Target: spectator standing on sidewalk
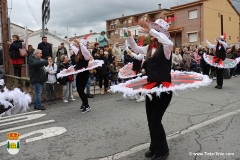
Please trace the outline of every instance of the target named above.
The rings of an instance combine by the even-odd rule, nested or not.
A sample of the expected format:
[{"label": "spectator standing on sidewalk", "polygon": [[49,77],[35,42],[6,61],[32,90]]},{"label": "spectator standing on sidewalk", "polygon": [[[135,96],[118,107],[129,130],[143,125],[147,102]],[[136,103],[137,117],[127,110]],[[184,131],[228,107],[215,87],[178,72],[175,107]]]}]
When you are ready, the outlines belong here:
[{"label": "spectator standing on sidewalk", "polygon": [[13,42],[11,43],[12,42],[7,42],[10,46],[9,50],[9,54],[11,59],[10,60],[10,64],[12,64],[14,69],[14,76],[22,77],[21,76],[21,72],[22,64],[24,64],[24,58],[19,56],[21,55],[20,54],[19,49],[22,48],[22,41],[20,41],[20,39],[18,35],[12,35],[12,38]]},{"label": "spectator standing on sidewalk", "polygon": [[28,58],[32,55],[33,55],[35,49],[31,46],[33,45],[28,45],[28,51],[27,49],[28,57]]},{"label": "spectator standing on sidewalk", "polygon": [[48,56],[52,57],[52,49],[51,44],[47,42],[47,37],[42,37],[42,42],[38,44],[38,48],[36,49],[40,49],[42,52],[42,58],[45,59],[46,59],[47,55]]},{"label": "spectator standing on sidewalk", "polygon": [[[101,48],[98,53],[95,54],[95,59],[102,60],[104,61],[104,65],[103,63],[102,67],[100,67],[96,68],[97,73],[99,76],[99,81],[100,93],[103,94],[106,92],[107,92],[108,86],[108,63],[107,54],[104,54],[104,52]],[[102,88],[102,82],[104,79],[104,91]]]},{"label": "spectator standing on sidewalk", "polygon": [[111,65],[110,63],[109,70],[111,74],[111,86],[117,85],[118,83],[118,77],[119,69],[117,61],[117,59],[115,59],[112,63]]},{"label": "spectator standing on sidewalk", "polygon": [[29,57],[28,66],[29,67],[30,79],[31,84],[34,86],[35,93],[34,100],[34,109],[41,110],[45,110],[44,106],[41,105],[41,96],[43,89],[43,85],[47,80],[46,72],[45,71],[44,66],[48,65],[48,61],[41,59],[42,54],[41,50],[37,49],[36,49],[33,54],[33,55]]},{"label": "spectator standing on sidewalk", "polygon": [[57,55],[57,62],[59,62],[61,56],[64,55],[68,55],[67,49],[65,48],[64,43],[60,43],[62,44],[58,46],[58,49],[56,57]]},{"label": "spectator standing on sidewalk", "polygon": [[107,35],[106,37],[106,32],[104,31],[103,30],[98,38],[98,42],[100,46],[99,46],[102,50],[104,47],[105,46],[107,45],[108,47],[108,40],[109,42]]},{"label": "spectator standing on sidewalk", "polygon": [[[111,49],[109,49],[110,48],[106,45],[105,45],[103,50],[105,54],[106,55],[107,55],[108,64],[112,63],[112,56]],[[110,52],[108,51],[110,50]],[[106,52],[107,52],[107,53],[106,54]]]},{"label": "spectator standing on sidewalk", "polygon": [[[72,92],[72,83],[69,79],[67,75],[66,77],[61,78],[61,80],[60,81],[63,86],[63,101],[64,103],[68,103],[68,100],[73,101],[77,100],[75,99],[74,98]],[[72,65],[69,63],[69,59],[67,55],[62,55],[60,58],[60,62],[59,64],[57,73],[58,73],[63,70],[66,69],[67,69]]]},{"label": "spectator standing on sidewalk", "polygon": [[183,66],[183,70],[188,71],[190,70],[190,66],[191,62],[197,62],[191,57],[190,53],[187,48],[184,48],[183,50],[184,52],[183,57],[183,61],[184,65]]},{"label": "spectator standing on sidewalk", "polygon": [[179,51],[179,48],[176,48],[175,50],[175,54],[172,54],[172,61],[174,70],[181,70],[183,66],[182,56],[181,55]]},{"label": "spectator standing on sidewalk", "polygon": [[99,49],[99,43],[97,41],[94,45],[94,47],[92,51],[92,58],[95,54],[96,53],[97,53]]},{"label": "spectator standing on sidewalk", "polygon": [[[236,45],[232,46],[231,49],[232,59],[236,60],[234,59],[238,58],[238,51],[236,50],[238,50],[236,46]],[[230,74],[231,78],[238,77],[236,76],[237,66],[235,67],[230,70]]]},{"label": "spectator standing on sidewalk", "polygon": [[122,61],[122,52],[120,46],[119,48],[119,44],[117,41],[114,45],[113,49],[112,50],[112,55],[116,57],[117,59],[117,61]]},{"label": "spectator standing on sidewalk", "polygon": [[57,66],[54,62],[53,64],[52,58],[48,56],[46,59],[47,61],[48,59],[48,66],[45,67],[45,68],[47,75],[48,79],[45,84],[46,92],[46,100],[48,101],[48,105],[55,104],[57,103],[55,101],[56,97],[56,93],[55,91],[56,87],[56,83],[57,79],[56,81]]}]

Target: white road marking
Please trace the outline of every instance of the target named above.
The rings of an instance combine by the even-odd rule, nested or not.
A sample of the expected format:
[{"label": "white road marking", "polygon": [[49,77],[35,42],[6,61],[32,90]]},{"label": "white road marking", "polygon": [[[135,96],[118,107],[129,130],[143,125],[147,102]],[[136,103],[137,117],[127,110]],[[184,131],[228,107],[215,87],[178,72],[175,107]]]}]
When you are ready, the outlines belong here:
[{"label": "white road marking", "polygon": [[[13,118],[5,119],[4,120],[0,120],[0,123],[6,122],[8,122],[8,123],[0,124],[0,126],[4,126],[6,125],[18,123],[27,121],[43,117],[44,116],[46,116],[46,114],[34,114],[30,115],[25,115]],[[24,120],[21,120],[15,121],[18,119],[22,119]],[[7,121],[12,121],[10,122]],[[24,117],[25,119],[23,119]]]},{"label": "white road marking", "polygon": [[[231,116],[240,112],[240,108],[239,110],[234,111],[220,116],[207,121],[193,126],[188,128],[188,129],[183,130],[180,134],[180,132],[177,132],[167,136],[167,140],[170,140],[179,136],[187,133],[197,129],[201,128],[210,124],[218,121],[227,117]],[[137,152],[148,148],[150,144],[151,143],[146,143],[141,145],[140,145],[130,149],[126,151],[125,151],[115,154],[114,155],[99,159],[100,160],[114,160],[122,158]]]},{"label": "white road marking", "polygon": [[53,122],[55,122],[55,120],[47,120],[49,121],[44,121],[40,122],[27,125],[20,126],[18,127],[11,128],[3,130],[0,130],[0,133],[9,132],[10,131],[14,131],[20,129],[26,128],[39,125],[45,124]]},{"label": "white road marking", "polygon": [[41,112],[40,109],[39,111],[27,112],[19,114],[8,116],[0,117],[0,121],[2,119],[7,119],[11,117],[16,117],[17,116],[29,114],[34,113]]},{"label": "white road marking", "polygon": [[52,128],[48,128],[35,131],[28,133],[22,136],[19,136],[22,138],[33,135],[38,133],[42,133],[43,135],[36,137],[28,139],[26,139],[26,143],[27,143],[43,139],[56,136],[60,135],[66,132],[68,130],[63,127],[50,127]]},{"label": "white road marking", "polygon": [[[67,130],[65,128],[61,127],[50,127],[52,128],[48,128],[35,131],[25,134],[20,136],[19,139],[27,138],[25,137],[31,136],[38,133],[42,133],[43,135],[36,137],[28,139],[26,139],[26,143],[27,143],[43,139],[56,136],[60,135],[66,132]],[[7,141],[4,141],[0,143],[0,147],[6,145],[7,143]]]}]

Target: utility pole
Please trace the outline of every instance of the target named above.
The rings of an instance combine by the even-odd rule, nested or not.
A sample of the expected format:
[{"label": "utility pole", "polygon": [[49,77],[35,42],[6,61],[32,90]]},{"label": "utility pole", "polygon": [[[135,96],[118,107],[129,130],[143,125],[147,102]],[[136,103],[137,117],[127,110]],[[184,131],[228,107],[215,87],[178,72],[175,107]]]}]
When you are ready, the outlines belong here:
[{"label": "utility pole", "polygon": [[68,36],[68,26],[67,28],[67,38]]},{"label": "utility pole", "polygon": [[3,50],[3,56],[4,66],[6,74],[10,74],[9,67],[9,54],[8,56],[9,44],[8,46],[7,41],[10,41],[9,36],[8,23],[7,0],[0,0],[0,10],[1,30],[0,32],[2,39],[0,39],[1,42],[2,40],[3,47],[2,52]]},{"label": "utility pole", "polygon": [[50,18],[50,0],[43,0],[42,7],[42,37],[46,36],[45,35],[45,26],[48,22]]},{"label": "utility pole", "polygon": [[223,15],[221,13],[221,35],[225,34],[223,32]]}]

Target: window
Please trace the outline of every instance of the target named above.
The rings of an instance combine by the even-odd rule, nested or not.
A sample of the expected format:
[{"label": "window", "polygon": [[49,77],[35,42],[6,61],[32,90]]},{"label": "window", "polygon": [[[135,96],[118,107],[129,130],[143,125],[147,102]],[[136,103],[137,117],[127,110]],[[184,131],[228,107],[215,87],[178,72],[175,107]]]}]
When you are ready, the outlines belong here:
[{"label": "window", "polygon": [[197,10],[192,10],[194,11],[189,11],[188,14],[188,19],[196,19],[197,17]]},{"label": "window", "polygon": [[129,18],[128,23],[132,23],[131,18],[130,20]]},{"label": "window", "polygon": [[231,17],[229,17],[229,21],[231,21]]},{"label": "window", "polygon": [[231,36],[229,36],[229,40],[231,40]]},{"label": "window", "polygon": [[189,42],[197,42],[198,40],[198,33],[190,33],[188,34]]}]

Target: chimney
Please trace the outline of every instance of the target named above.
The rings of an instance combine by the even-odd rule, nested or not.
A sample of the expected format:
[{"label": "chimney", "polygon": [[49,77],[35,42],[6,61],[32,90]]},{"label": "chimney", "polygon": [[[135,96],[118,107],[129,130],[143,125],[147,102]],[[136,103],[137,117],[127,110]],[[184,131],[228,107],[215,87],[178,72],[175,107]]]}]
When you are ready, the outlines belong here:
[{"label": "chimney", "polygon": [[91,35],[92,34],[92,30],[90,30]]},{"label": "chimney", "polygon": [[122,14],[122,17],[124,17],[124,14]]},{"label": "chimney", "polygon": [[161,4],[158,4],[158,7],[160,11],[161,9]]}]

